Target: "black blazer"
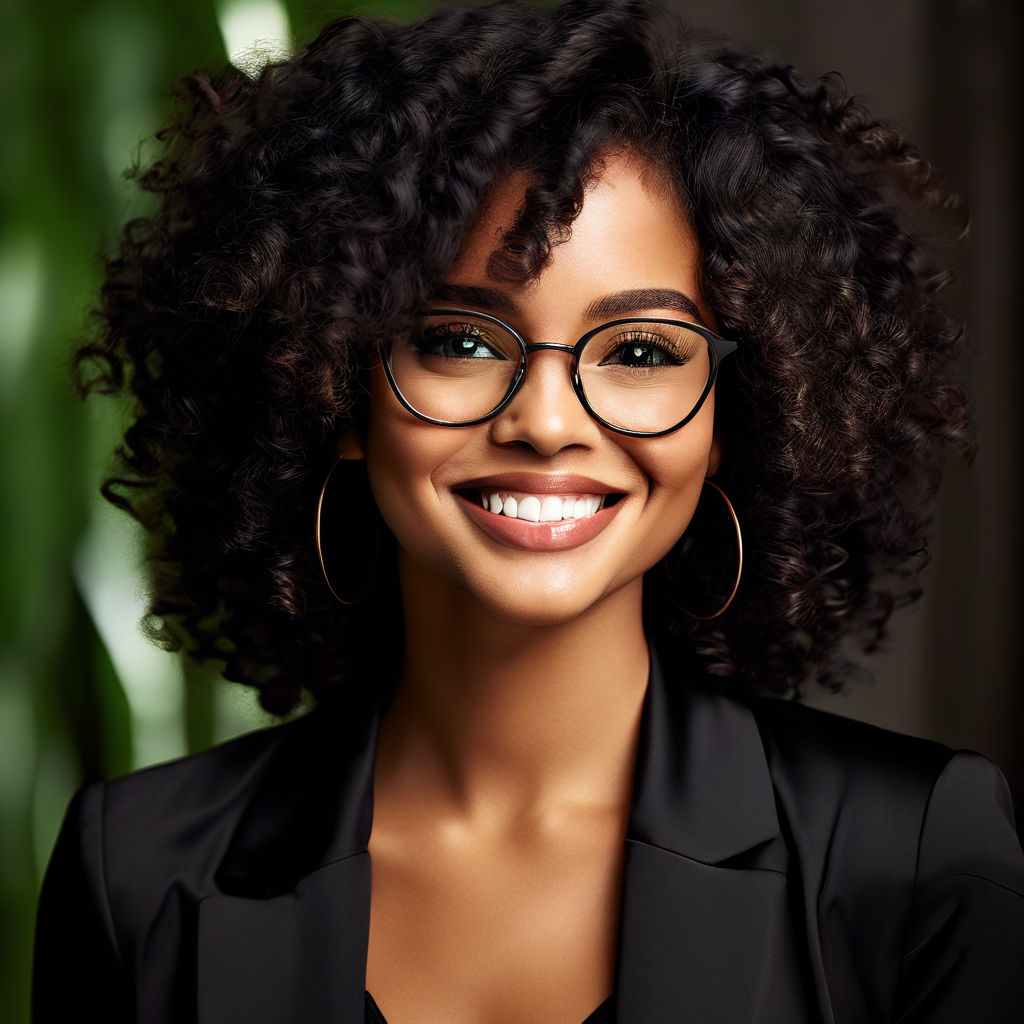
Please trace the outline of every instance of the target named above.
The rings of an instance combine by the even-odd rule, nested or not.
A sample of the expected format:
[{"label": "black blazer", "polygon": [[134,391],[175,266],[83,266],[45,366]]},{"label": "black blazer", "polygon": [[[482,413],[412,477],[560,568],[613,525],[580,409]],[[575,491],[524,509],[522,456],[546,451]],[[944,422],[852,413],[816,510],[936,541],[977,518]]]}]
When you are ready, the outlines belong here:
[{"label": "black blazer", "polygon": [[[786,702],[762,700],[745,703],[662,674],[654,658],[642,722],[633,806],[628,830],[616,987],[618,1024],[793,1022],[1018,1022],[1024,1011],[1024,861],[1013,829],[1008,793],[997,768],[979,755],[893,734]],[[369,840],[376,731],[374,718],[323,707],[302,720],[240,738],[216,749],[80,792],[70,808],[45,880],[38,918],[34,1002],[36,1023],[362,1024],[370,887]]]}]

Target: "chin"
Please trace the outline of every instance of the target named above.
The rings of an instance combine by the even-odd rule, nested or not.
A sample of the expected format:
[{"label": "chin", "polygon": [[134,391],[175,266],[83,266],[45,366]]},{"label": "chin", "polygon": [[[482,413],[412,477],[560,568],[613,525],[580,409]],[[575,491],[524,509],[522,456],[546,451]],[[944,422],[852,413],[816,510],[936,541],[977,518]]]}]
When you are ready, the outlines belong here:
[{"label": "chin", "polygon": [[567,603],[548,607],[541,611],[534,607],[523,607],[516,605],[489,606],[488,611],[498,620],[516,626],[539,628],[550,628],[564,625],[576,619],[588,609]]},{"label": "chin", "polygon": [[568,579],[564,588],[524,581],[511,582],[499,591],[463,584],[460,588],[466,596],[484,612],[503,622],[518,626],[544,628],[555,627],[569,623],[594,610],[621,591],[620,586],[610,590],[584,588],[577,579]]}]

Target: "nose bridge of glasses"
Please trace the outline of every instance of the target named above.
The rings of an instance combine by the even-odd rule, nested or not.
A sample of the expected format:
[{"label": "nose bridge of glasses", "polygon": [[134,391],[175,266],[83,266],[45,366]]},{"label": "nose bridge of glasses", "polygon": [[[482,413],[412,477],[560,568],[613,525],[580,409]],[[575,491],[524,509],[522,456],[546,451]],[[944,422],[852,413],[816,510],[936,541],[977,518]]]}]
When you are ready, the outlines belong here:
[{"label": "nose bridge of glasses", "polygon": [[575,352],[575,347],[573,346],[555,343],[544,342],[540,343],[525,344],[524,349],[527,355],[537,351],[549,350],[564,352],[572,356]]},{"label": "nose bridge of glasses", "polygon": [[[519,379],[515,389],[516,406],[521,410],[524,404],[523,391],[528,392],[524,403],[535,407],[538,402],[546,411],[560,417],[564,414],[563,402],[569,401],[585,415],[578,396],[576,377],[572,362],[567,364],[561,360],[551,359],[550,365],[544,366],[547,361],[542,355],[540,363],[535,364],[531,358],[525,372]],[[535,353],[558,352],[573,358],[577,352],[572,345],[542,342],[523,345],[527,357]]]},{"label": "nose bridge of glasses", "polygon": [[[551,342],[540,342],[524,344],[523,350],[527,358],[535,353],[548,351],[564,353],[574,360],[577,355],[577,347],[575,346]],[[575,389],[575,371],[570,370],[569,379]],[[538,376],[537,370],[531,371],[534,377]],[[531,375],[528,369],[524,376]]]},{"label": "nose bridge of glasses", "polygon": [[[547,378],[549,388],[552,382],[566,380],[563,376],[565,371],[560,367],[554,371],[554,378],[548,375],[551,371],[545,372],[531,366],[534,361],[530,360],[528,364],[524,364],[526,371],[520,379],[517,390],[521,390],[526,383],[527,378],[533,378],[534,386],[547,390],[542,382],[542,378]],[[564,344],[549,342],[523,344],[523,350],[527,358],[537,352],[557,352],[562,353],[574,359],[577,353],[576,347]],[[569,385],[575,390],[575,372],[570,368],[568,379]],[[556,383],[555,387],[561,387],[562,383]]]}]

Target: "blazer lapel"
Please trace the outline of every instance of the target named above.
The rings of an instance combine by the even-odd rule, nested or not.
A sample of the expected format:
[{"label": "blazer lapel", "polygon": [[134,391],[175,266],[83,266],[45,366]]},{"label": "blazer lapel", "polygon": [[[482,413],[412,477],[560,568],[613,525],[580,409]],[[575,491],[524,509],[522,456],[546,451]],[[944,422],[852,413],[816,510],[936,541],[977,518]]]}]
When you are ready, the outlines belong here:
[{"label": "blazer lapel", "polygon": [[294,892],[264,900],[229,896],[211,896],[201,903],[198,938],[198,1019],[201,1024],[280,1024],[289,1020],[309,1024],[363,1024],[366,941],[369,923],[370,877],[369,855],[365,851],[323,868],[302,881]]},{"label": "blazer lapel", "polygon": [[765,754],[753,716],[745,705],[681,681],[674,686],[665,681],[654,652],[639,741],[633,807],[628,831],[616,989],[618,1024],[680,1024],[684,1022],[805,1020],[803,986],[792,965],[798,960],[788,942],[792,934],[786,882],[787,857],[779,826]]},{"label": "blazer lapel", "polygon": [[370,860],[367,847],[372,819],[372,782],[378,721],[372,710],[343,717],[331,709],[319,709],[293,727],[273,757],[260,788],[247,807],[215,876],[220,892],[201,901],[198,920],[197,1011],[199,1024],[276,1024],[293,1019],[308,1024],[363,1024],[365,971],[370,899]]}]

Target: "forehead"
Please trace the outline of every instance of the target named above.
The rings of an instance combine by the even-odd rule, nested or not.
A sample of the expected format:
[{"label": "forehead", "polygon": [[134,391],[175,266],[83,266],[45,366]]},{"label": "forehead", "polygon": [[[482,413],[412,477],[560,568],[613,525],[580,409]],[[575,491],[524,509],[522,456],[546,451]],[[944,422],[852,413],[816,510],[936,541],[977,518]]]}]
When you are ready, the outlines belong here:
[{"label": "forehead", "polygon": [[[609,152],[596,157],[584,192],[583,209],[588,215],[581,226],[579,217],[569,226],[572,233],[598,226],[599,221],[610,227],[617,222],[632,221],[641,226],[652,227],[652,221],[665,221],[685,237],[688,245],[697,249],[696,239],[686,210],[666,171],[630,152]],[[467,231],[456,267],[469,263],[487,262],[514,224],[525,203],[527,190],[538,183],[530,170],[519,170],[499,179],[486,198],[476,219]]]},{"label": "forehead", "polygon": [[517,218],[533,180],[528,171],[514,173],[499,181],[467,234],[460,254],[446,277],[446,283],[502,290],[513,306],[537,312],[546,321],[555,310],[594,308],[604,296],[630,291],[679,291],[694,299],[706,323],[713,320],[698,292],[700,246],[685,211],[666,181],[666,177],[633,157],[618,154],[605,157],[594,169],[594,174],[585,191],[581,210],[571,224],[568,238],[553,244],[550,260],[538,277],[519,284],[494,279],[489,262]]}]

